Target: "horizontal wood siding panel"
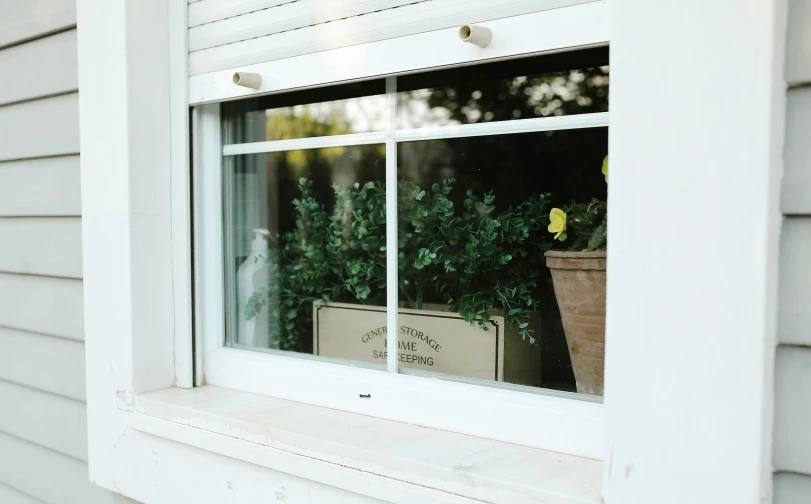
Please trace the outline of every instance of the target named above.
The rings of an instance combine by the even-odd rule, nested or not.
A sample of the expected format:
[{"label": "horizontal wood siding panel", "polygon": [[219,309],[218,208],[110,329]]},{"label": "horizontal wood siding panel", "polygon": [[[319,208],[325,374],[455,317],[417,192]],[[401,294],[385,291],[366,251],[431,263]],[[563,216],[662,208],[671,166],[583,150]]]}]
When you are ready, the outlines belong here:
[{"label": "horizontal wood siding panel", "polygon": [[[276,60],[331,49],[372,42],[452,27],[467,23],[472,23],[574,5],[588,3],[593,0],[505,0],[494,6],[493,0],[433,0],[404,6],[276,34],[264,36],[189,53],[189,71],[191,76],[251,64]],[[452,43],[462,43],[455,39]]]},{"label": "horizontal wood siding panel", "polygon": [[776,471],[781,471],[811,474],[811,400],[811,348],[805,347],[780,345],[777,349],[775,367],[775,406],[774,429],[774,467]]},{"label": "horizontal wood siding panel", "polygon": [[5,328],[0,327],[0,372],[0,379],[12,382],[80,401],[86,400],[84,343],[57,337]]},{"label": "horizontal wood siding panel", "polygon": [[6,218],[0,217],[0,241],[4,244],[0,249],[0,271],[5,272],[44,275],[75,278],[82,278],[82,244],[81,217],[34,217]]},{"label": "horizontal wood siding panel", "polygon": [[811,216],[808,217],[789,217],[784,220],[781,235],[778,293],[778,342],[811,346]]},{"label": "horizontal wood siding panel", "polygon": [[329,4],[312,0],[303,0],[298,2],[290,3],[191,28],[189,32],[189,50],[194,51],[301,28],[366,14],[373,12],[421,2],[418,0],[332,0]]},{"label": "horizontal wood siding panel", "polygon": [[0,431],[7,433],[83,461],[87,462],[87,422],[86,407],[84,403],[0,380],[0,402],[3,406],[3,413],[0,417]]},{"label": "horizontal wood siding panel", "polygon": [[789,0],[789,10],[786,53],[786,62],[785,66],[786,78],[789,84],[811,83],[811,0]]},{"label": "horizontal wood siding panel", "polygon": [[75,0],[10,0],[3,3],[0,19],[0,47],[39,37],[75,26],[76,20]]},{"label": "horizontal wood siding panel", "polygon": [[78,155],[70,156],[0,162],[0,217],[15,216],[81,216],[80,159]]},{"label": "horizontal wood siding panel", "polygon": [[15,329],[59,336],[83,342],[84,335],[83,318],[83,296],[81,280],[16,274],[0,273],[0,326]]},{"label": "horizontal wood siding panel", "polygon": [[0,483],[0,503],[5,504],[42,504],[43,501],[36,499],[21,492],[1,482]]},{"label": "horizontal wood siding panel", "polygon": [[0,75],[4,76],[0,81],[0,105],[78,90],[77,41],[76,30],[74,29],[8,48],[0,51]]},{"label": "horizontal wood siding panel", "polygon": [[288,3],[302,1],[300,0],[194,0],[189,2],[188,15],[188,26],[191,27],[253,12],[263,9],[267,9]]},{"label": "horizontal wood siding panel", "polygon": [[10,435],[0,433],[0,473],[0,481],[29,495],[50,504],[106,504],[130,502],[115,494],[106,491],[90,482],[86,463],[76,459]]},{"label": "horizontal wood siding panel", "polygon": [[773,481],[773,504],[809,504],[811,501],[811,475],[798,474],[792,473],[775,473]]},{"label": "horizontal wood siding panel", "polygon": [[77,154],[79,150],[78,92],[64,95],[0,107],[0,161],[71,154]]},{"label": "horizontal wood siding panel", "polygon": [[781,205],[783,213],[796,215],[800,214],[811,215],[811,141],[809,141],[809,132],[811,132],[811,86],[791,89],[787,93],[786,128],[786,134],[784,150],[784,170],[782,188]]}]

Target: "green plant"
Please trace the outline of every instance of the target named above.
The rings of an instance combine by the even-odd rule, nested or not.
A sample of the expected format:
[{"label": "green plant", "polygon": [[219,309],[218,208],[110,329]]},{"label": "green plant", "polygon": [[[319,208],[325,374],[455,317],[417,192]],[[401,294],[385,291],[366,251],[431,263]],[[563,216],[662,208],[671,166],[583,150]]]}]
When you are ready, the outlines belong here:
[{"label": "green plant", "polygon": [[492,310],[500,309],[507,324],[517,329],[520,334],[534,340],[528,329],[527,311],[534,309],[539,299],[537,278],[541,275],[543,253],[552,247],[542,230],[547,226],[546,209],[551,194],[543,194],[497,214],[494,194],[486,192],[481,199],[467,190],[462,209],[458,214],[449,197],[453,189],[454,179],[448,179],[426,191],[409,182],[402,182],[399,188],[400,198],[399,266],[400,290],[413,308],[421,308],[424,301],[446,303],[468,322],[487,330]]},{"label": "green plant", "polygon": [[[573,201],[562,209],[554,208],[550,211],[548,231],[555,234],[553,239],[562,242],[568,242],[567,251],[598,251],[605,250],[607,245],[607,228],[608,222],[606,202],[594,198],[589,203],[577,203]],[[602,167],[602,173],[608,183],[608,156],[605,156]]]},{"label": "green plant", "polygon": [[[549,223],[546,214],[550,194],[543,194],[496,213],[495,196],[488,192],[480,198],[468,190],[461,209],[457,209],[451,199],[455,179],[448,179],[425,190],[410,182],[400,182],[398,189],[399,209],[398,236],[399,290],[410,307],[420,309],[426,302],[447,304],[467,321],[487,330],[492,310],[500,309],[505,322],[534,342],[528,327],[528,313],[539,301],[538,277],[542,274],[544,252],[551,248],[551,242],[544,232]],[[292,201],[297,217],[295,230],[284,234],[267,258],[277,270],[274,281],[253,295],[244,314],[249,319],[263,309],[271,309],[271,331],[283,349],[295,348],[305,327],[311,324],[312,301],[343,301],[385,305],[386,284],[385,209],[385,185],[379,181],[355,184],[353,188],[333,186],[335,200],[331,215],[312,197],[312,182],[303,178],[299,182],[300,197]]]},{"label": "green plant", "polygon": [[327,301],[350,300],[363,303],[379,304],[385,297],[385,190],[380,183],[368,182],[362,186],[356,183],[353,190],[334,186],[335,202],[331,217],[324,208],[312,195],[312,182],[305,178],[299,180],[300,197],[291,201],[297,216],[295,230],[278,237],[278,244],[270,250],[266,259],[274,267],[273,282],[253,293],[244,314],[248,320],[264,309],[271,310],[271,337],[277,339],[282,349],[295,349],[312,313],[312,302],[319,300]]}]

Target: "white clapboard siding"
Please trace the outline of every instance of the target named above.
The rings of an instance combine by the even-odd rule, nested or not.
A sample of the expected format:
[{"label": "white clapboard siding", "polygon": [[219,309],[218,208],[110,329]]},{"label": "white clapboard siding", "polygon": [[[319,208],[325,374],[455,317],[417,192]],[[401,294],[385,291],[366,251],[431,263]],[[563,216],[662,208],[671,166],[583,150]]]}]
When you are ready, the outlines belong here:
[{"label": "white clapboard siding", "polygon": [[0,403],[4,412],[0,417],[0,432],[4,432],[83,461],[87,462],[87,428],[86,407],[84,403],[0,380]]},{"label": "white clapboard siding", "polygon": [[84,337],[82,280],[27,275],[0,273],[0,326],[52,335],[82,341]]},{"label": "white clapboard siding", "polygon": [[11,435],[0,433],[0,481],[28,495],[50,504],[106,504],[130,502],[115,494],[106,491],[90,482],[86,463]]},{"label": "white clapboard siding", "polygon": [[77,43],[76,30],[73,29],[5,49],[0,52],[0,75],[9,76],[0,80],[0,105],[78,90]]},{"label": "white clapboard siding", "polygon": [[81,188],[79,155],[0,162],[0,217],[15,216],[81,216]]},{"label": "white clapboard siding", "polygon": [[300,0],[190,0],[188,11],[188,26],[192,27],[228,18],[242,15],[264,9],[268,9],[291,2],[300,2]]},{"label": "white clapboard siding", "polygon": [[[787,96],[786,108],[786,133],[784,151],[784,169],[781,200],[782,211],[786,214],[800,214],[811,215],[811,143],[809,135],[811,131],[811,86],[789,89]],[[807,31],[811,37],[811,26]]]},{"label": "white clapboard siding", "polygon": [[78,90],[77,43],[76,29],[74,29],[8,48],[0,52],[0,75],[4,76],[0,81],[0,105]]},{"label": "white clapboard siding", "polygon": [[64,95],[0,107],[0,161],[57,155],[74,154],[79,152],[78,104],[78,92]]},{"label": "white clapboard siding", "polygon": [[774,467],[776,471],[782,471],[811,474],[811,400],[811,348],[807,347],[781,345],[777,348],[775,367],[775,407],[774,430]]},{"label": "white clapboard siding", "polygon": [[0,483],[0,503],[5,504],[42,504],[43,501],[36,499],[21,492],[1,482]]},{"label": "white clapboard siding", "polygon": [[809,504],[811,501],[811,475],[788,473],[775,473],[773,483],[773,504]]},{"label": "white clapboard siding", "polygon": [[310,26],[420,2],[426,0],[336,0],[326,3],[309,0],[304,0],[258,11],[191,28],[189,32],[189,50],[194,51]]},{"label": "white clapboard siding", "polygon": [[0,379],[12,382],[80,401],[86,401],[84,346],[82,342],[36,333],[22,331],[0,327]]},{"label": "white clapboard siding", "polygon": [[782,228],[779,260],[778,342],[786,344],[795,344],[811,346],[811,216],[806,217],[789,217],[784,220]]},{"label": "white clapboard siding", "polygon": [[3,3],[0,15],[0,47],[3,47],[75,26],[76,22],[75,0],[8,0]]},{"label": "white clapboard siding", "polygon": [[[192,52],[189,55],[189,73],[194,75],[321,51],[447,28],[463,24],[586,3],[591,0],[503,0],[496,5],[490,0],[432,0],[330,22]],[[462,43],[456,39],[449,43]]]},{"label": "white clapboard siding", "polygon": [[16,217],[8,218],[0,217],[0,239],[4,243],[0,250],[0,272],[7,272],[77,278],[82,278],[82,262],[81,217]]},{"label": "white clapboard siding", "polygon": [[785,65],[786,79],[791,85],[811,82],[811,0],[789,0],[789,10],[786,46],[786,61]]}]

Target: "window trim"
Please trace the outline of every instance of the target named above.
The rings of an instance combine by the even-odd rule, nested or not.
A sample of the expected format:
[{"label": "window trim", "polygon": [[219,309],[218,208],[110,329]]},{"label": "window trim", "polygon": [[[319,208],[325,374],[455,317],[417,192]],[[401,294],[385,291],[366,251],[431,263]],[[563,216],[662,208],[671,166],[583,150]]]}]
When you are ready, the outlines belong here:
[{"label": "window trim", "polygon": [[[517,16],[497,18],[479,23],[490,28],[494,35],[490,44],[483,48],[461,42],[458,37],[458,27],[449,28],[323,51],[220,71],[191,76],[189,80],[189,97],[191,105],[223,101],[239,98],[399,74],[497,59],[521,57],[576,48],[605,46],[609,41],[608,6],[604,0],[594,0],[584,3],[580,0],[571,0],[574,5],[560,7],[561,0],[534,0],[538,11]],[[232,78],[235,71],[253,72],[265,76],[258,91],[233,85]],[[508,16],[509,7],[493,7]],[[544,4],[550,4],[554,7],[544,11]],[[537,26],[545,26],[545,30],[539,31]]]},{"label": "window trim", "polygon": [[[132,428],[161,438],[180,439],[189,445],[307,479],[317,473],[319,482],[389,502],[450,503],[496,502],[507,499],[518,502],[599,504],[601,461],[446,432],[243,392],[211,386],[191,390],[175,388],[139,395],[138,408],[145,414],[133,415],[130,422]],[[322,424],[340,424],[342,429],[323,429]],[[236,432],[236,439],[224,443],[222,438]],[[269,450],[248,449],[252,444],[266,446]],[[242,481],[234,480],[239,490],[243,490]],[[296,414],[278,415],[279,410]],[[173,420],[169,428],[162,420]],[[338,499],[323,499],[330,504]],[[313,497],[311,502],[322,502]]]},{"label": "window trim", "polygon": [[[672,500],[699,502],[757,502],[770,497],[771,426],[777,253],[780,223],[778,197],[785,96],[782,72],[786,1],[709,5],[703,0],[689,0],[674,5],[646,0],[626,0],[607,4],[612,28],[612,105],[610,148],[613,162],[627,165],[633,172],[612,174],[609,205],[612,215],[625,215],[633,224],[622,235],[612,235],[611,254],[624,254],[623,264],[612,271],[628,273],[672,270],[665,280],[679,290],[670,294],[681,302],[639,315],[639,309],[651,301],[620,276],[609,275],[608,359],[606,392],[604,500],[609,504],[644,504],[666,495]],[[184,384],[176,373],[176,360],[192,356],[175,355],[176,318],[186,315],[170,308],[177,293],[171,280],[173,255],[170,172],[187,168],[172,161],[172,149],[188,149],[187,134],[174,118],[188,113],[188,102],[176,99],[188,82],[169,76],[169,61],[185,61],[186,51],[170,31],[185,33],[186,2],[78,0],[79,50],[85,325],[90,481],[148,504],[188,496],[199,503],[220,502],[228,496],[241,504],[274,497],[265,486],[270,478],[285,484],[302,480],[260,461],[274,454],[268,447],[145,414],[139,407],[139,395]],[[680,226],[668,231],[672,249],[654,261],[634,252],[645,245],[646,213],[637,214],[633,197],[639,187],[668,189],[674,181],[688,202],[715,188],[716,204],[745,202],[754,218],[736,224],[753,246],[749,255],[709,249],[701,256],[749,274],[750,283],[737,290],[738,283],[715,286],[728,296],[711,296],[678,274],[695,231]],[[703,367],[690,366],[689,356],[651,334],[663,317],[674,317],[696,308],[699,326],[679,333],[681,345],[703,349]],[[714,80],[746,67],[754,71],[736,85],[720,89],[670,82],[660,76],[705,72]],[[642,378],[651,368],[641,350],[657,350],[656,371],[691,370],[687,381]],[[656,117],[639,105],[670,94],[683,106]],[[249,493],[224,494],[226,470],[249,486]],[[733,194],[718,182],[719,174],[734,175],[740,191]],[[371,496],[372,483],[360,476],[351,491]],[[466,502],[446,493],[432,493],[426,502]],[[685,110],[696,103],[706,105],[701,119]],[[718,132],[709,128],[724,128],[711,144],[697,135]],[[665,211],[650,194],[643,200],[660,214]],[[323,483],[323,473],[315,466],[309,479]],[[664,171],[681,174],[681,179],[657,178]],[[743,115],[736,109],[742,102],[751,105]],[[653,280],[631,276],[650,288]],[[733,344],[737,352],[732,360],[726,352]],[[711,302],[712,312],[699,308]],[[699,142],[698,153],[688,142]]]},{"label": "window trim", "polygon": [[[395,130],[395,110],[390,110],[387,130],[335,136],[221,145],[220,113],[218,103],[194,107],[195,144],[202,146],[193,159],[196,201],[193,213],[196,217],[196,250],[206,252],[195,255],[197,313],[206,319],[195,328],[202,335],[203,367],[207,384],[258,393],[321,406],[544,449],[600,459],[603,451],[602,399],[551,390],[448,377],[453,381],[405,374],[382,376],[382,371],[283,352],[257,352],[225,347],[222,313],[224,305],[223,206],[221,174],[229,156],[304,148],[369,144],[387,144],[386,177],[388,187],[396,187],[396,143],[418,140],[602,127],[608,127],[609,112],[472,124]],[[523,18],[501,20],[501,29],[512,33],[522,30],[526,22],[537,22],[536,14]],[[389,348],[388,371],[397,373],[397,338],[387,338]],[[396,77],[386,77],[387,101],[393,109],[396,98]],[[389,285],[397,285],[396,255],[390,254],[390,266]],[[397,335],[397,311],[391,309],[387,316],[390,333]],[[534,46],[520,45],[520,52],[541,53],[545,48],[537,42]],[[387,190],[387,203],[394,201],[394,214],[389,213],[388,219],[396,220],[396,193]],[[387,294],[389,306],[397,306],[397,289],[389,288]],[[507,49],[501,48],[502,59],[516,57]],[[386,241],[396,251],[396,237],[392,234]],[[373,62],[363,66],[370,74],[377,71]]]}]

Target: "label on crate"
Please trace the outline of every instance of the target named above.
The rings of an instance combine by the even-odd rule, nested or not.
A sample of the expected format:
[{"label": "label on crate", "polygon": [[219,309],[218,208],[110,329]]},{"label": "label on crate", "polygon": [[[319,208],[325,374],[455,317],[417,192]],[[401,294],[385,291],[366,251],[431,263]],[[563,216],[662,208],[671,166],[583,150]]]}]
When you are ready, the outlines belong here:
[{"label": "label on crate", "polygon": [[[499,380],[499,340],[502,336],[499,323],[502,319],[494,317],[489,323],[487,332],[477,325],[472,326],[455,313],[429,310],[400,309],[398,316],[399,327],[397,360],[400,367],[481,379]],[[386,365],[387,357],[387,341],[386,312],[384,307],[337,303],[321,304],[314,304],[314,350],[317,355]]]}]

